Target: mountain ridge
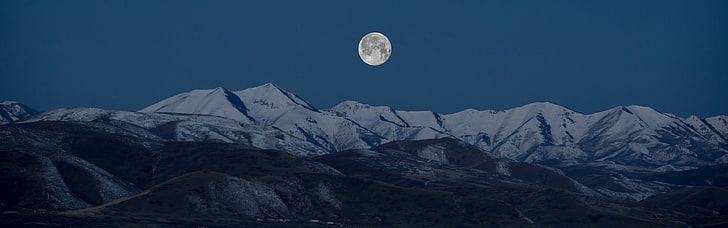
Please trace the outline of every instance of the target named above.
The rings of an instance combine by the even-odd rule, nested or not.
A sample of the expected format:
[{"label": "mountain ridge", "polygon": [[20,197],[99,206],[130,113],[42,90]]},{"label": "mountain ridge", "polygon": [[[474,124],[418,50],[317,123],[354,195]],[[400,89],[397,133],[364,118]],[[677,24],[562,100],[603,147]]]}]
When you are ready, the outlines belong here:
[{"label": "mountain ridge", "polygon": [[39,112],[32,108],[31,107],[16,101],[4,101],[0,103],[0,124],[10,123],[21,119],[25,117]]},{"label": "mountain ridge", "polygon": [[[556,104],[541,102],[501,111],[471,109],[449,115],[430,111],[402,111],[386,106],[374,106],[347,100],[330,109],[316,109],[301,98],[272,84],[267,85],[235,92],[221,87],[178,94],[153,105],[142,113],[89,108],[57,109],[35,114],[0,127],[1,148],[8,171],[2,181],[10,186],[22,180],[25,184],[6,189],[2,207],[14,210],[18,208],[44,208],[56,210],[85,208],[119,200],[118,204],[103,206],[87,216],[102,216],[178,218],[193,215],[212,217],[241,217],[240,222],[261,222],[260,218],[289,222],[331,221],[356,224],[397,224],[423,208],[434,216],[484,219],[476,223],[498,221],[560,225],[564,221],[588,224],[613,220],[572,220],[577,217],[609,215],[632,223],[635,209],[644,212],[639,217],[660,222],[642,202],[668,192],[708,184],[710,190],[684,200],[699,210],[664,215],[680,220],[693,216],[711,216],[711,222],[691,221],[695,225],[726,221],[723,212],[699,202],[722,188],[724,175],[718,175],[728,157],[723,139],[723,116],[702,119],[697,117],[681,118],[641,106],[620,106],[593,114],[582,114]],[[652,200],[658,208],[673,195]],[[572,208],[568,213],[554,212],[554,207]],[[497,218],[485,217],[494,211],[501,213]],[[399,208],[408,208],[405,212],[392,217]],[[372,192],[379,201],[371,204]],[[148,190],[147,194],[127,197]]]},{"label": "mountain ridge", "polygon": [[[359,148],[366,148],[397,140],[416,140],[449,137],[459,139],[502,157],[518,161],[539,162],[554,159],[603,161],[608,160],[627,164],[633,160],[640,160],[637,165],[665,169],[686,169],[728,161],[728,146],[725,139],[728,135],[728,122],[724,116],[709,117],[699,121],[659,112],[649,107],[636,105],[620,106],[590,114],[584,114],[550,102],[538,102],[500,111],[467,109],[459,112],[444,114],[431,111],[411,111],[397,110],[388,106],[374,106],[355,101],[344,101],[328,109],[317,109],[298,96],[271,83],[260,86],[233,92],[245,106],[246,114],[258,124],[269,125],[300,138],[304,138],[330,152]],[[179,112],[177,107],[195,106],[194,99],[181,99],[180,96],[193,96],[194,91],[176,95],[145,108],[140,112]],[[235,110],[225,106],[198,110],[184,109],[183,113],[196,114],[212,114],[243,121],[242,115],[228,115],[216,109]]]}]

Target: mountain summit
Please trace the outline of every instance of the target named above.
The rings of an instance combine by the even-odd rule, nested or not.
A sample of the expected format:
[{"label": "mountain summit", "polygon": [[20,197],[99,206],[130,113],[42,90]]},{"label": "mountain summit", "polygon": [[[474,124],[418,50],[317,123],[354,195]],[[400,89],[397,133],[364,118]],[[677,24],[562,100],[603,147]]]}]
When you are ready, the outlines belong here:
[{"label": "mountain summit", "polygon": [[294,94],[283,89],[272,83],[267,83],[257,87],[250,88],[235,92],[240,98],[249,103],[256,104],[263,106],[266,106],[271,109],[283,109],[286,107],[299,106],[312,111],[317,111],[314,107],[301,98]]},{"label": "mountain summit", "polygon": [[247,109],[238,96],[224,88],[218,86],[218,88],[206,90],[195,90],[173,96],[139,111],[142,112],[165,112],[172,113],[201,114],[225,117],[244,122],[255,122],[247,113]]},{"label": "mountain summit", "polygon": [[13,101],[5,101],[0,103],[0,124],[8,123],[16,121],[24,117],[34,114],[38,112],[32,108],[26,105]]},{"label": "mountain summit", "polygon": [[153,112],[213,115],[249,123],[274,127],[318,146],[327,151],[331,152],[354,148],[364,148],[381,144],[380,137],[350,120],[317,109],[301,98],[271,83],[268,83],[260,86],[233,92],[220,88],[209,90],[196,90],[176,95],[141,110],[140,112],[152,113]]}]

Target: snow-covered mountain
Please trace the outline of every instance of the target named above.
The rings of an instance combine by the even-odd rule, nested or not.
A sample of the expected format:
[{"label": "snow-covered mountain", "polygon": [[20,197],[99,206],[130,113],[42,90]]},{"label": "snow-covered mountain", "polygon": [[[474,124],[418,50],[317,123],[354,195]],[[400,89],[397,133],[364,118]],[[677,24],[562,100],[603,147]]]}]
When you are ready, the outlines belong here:
[{"label": "snow-covered mountain", "polygon": [[5,101],[0,104],[0,124],[2,124],[16,121],[24,117],[37,113],[37,111],[30,107],[26,105],[13,101]]},{"label": "snow-covered mountain", "polygon": [[[550,160],[597,161],[608,160],[628,164],[636,162],[641,166],[658,167],[668,164],[679,166],[701,166],[705,162],[725,162],[728,157],[723,133],[718,130],[725,124],[711,118],[713,124],[707,123],[704,132],[697,131],[695,126],[673,115],[660,113],[648,107],[634,106],[619,107],[593,114],[585,115],[551,103],[535,103],[503,111],[487,111],[468,110],[446,115],[428,112],[391,111],[401,123],[391,121],[383,115],[373,114],[374,110],[387,110],[389,107],[371,107],[361,104],[354,105],[350,102],[345,102],[346,105],[339,105],[334,108],[337,112],[365,126],[383,125],[428,128],[462,140],[498,155],[520,161],[535,162]],[[379,126],[372,131],[385,134],[376,130],[383,128]]]},{"label": "snow-covered mountain", "polygon": [[502,157],[529,162],[542,162],[551,160],[570,161],[611,161],[621,164],[666,169],[684,169],[728,161],[728,124],[725,115],[703,119],[692,117],[686,119],[658,112],[648,107],[634,106],[622,106],[592,114],[583,114],[552,103],[535,103],[502,111],[480,111],[471,109],[451,114],[441,114],[429,111],[402,111],[384,106],[372,106],[353,101],[345,101],[328,110],[318,110],[298,96],[269,83],[258,87],[233,92],[220,88],[209,90],[197,90],[177,95],[145,108],[140,112],[158,112],[215,115],[257,125],[270,126],[314,144],[327,151],[332,152],[355,148],[365,148],[397,140],[413,140],[450,137],[459,139]]},{"label": "snow-covered mountain", "polygon": [[245,106],[235,94],[221,87],[209,90],[195,90],[177,95],[167,99],[164,101],[176,101],[176,106],[174,102],[160,102],[154,105],[148,107],[140,112],[152,112],[152,110],[165,110],[171,113],[179,113],[200,114],[218,116],[224,117],[247,123],[255,121],[247,115],[247,110]]},{"label": "snow-covered mountain", "polygon": [[696,130],[707,138],[712,141],[723,143],[728,143],[728,138],[725,137],[728,136],[728,116],[719,115],[721,116],[710,117],[705,119],[695,116],[691,116],[684,120],[687,123],[693,126]]},{"label": "snow-covered mountain", "polygon": [[[318,110],[299,97],[270,83],[258,87],[232,92],[222,88],[207,90],[197,90],[177,95],[159,102],[140,111],[148,113],[154,112],[196,114],[204,114],[225,117],[243,122],[248,122],[264,126],[268,126],[278,129],[314,144],[327,151],[331,152],[354,148],[366,148],[381,144],[384,138],[355,122],[328,112]],[[202,100],[206,104],[199,104]]]}]

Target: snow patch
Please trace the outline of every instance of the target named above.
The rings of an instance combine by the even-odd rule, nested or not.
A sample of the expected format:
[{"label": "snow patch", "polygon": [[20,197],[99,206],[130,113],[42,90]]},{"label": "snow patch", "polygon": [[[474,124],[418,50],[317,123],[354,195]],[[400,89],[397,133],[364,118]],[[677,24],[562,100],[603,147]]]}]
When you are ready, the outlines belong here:
[{"label": "snow patch", "polygon": [[450,163],[449,162],[447,158],[446,150],[443,145],[436,144],[434,145],[429,145],[425,147],[417,149],[417,154],[418,156],[426,159],[440,162],[446,164]]},{"label": "snow patch", "polygon": [[497,162],[496,169],[496,173],[507,176],[511,176],[509,163],[508,161],[500,160]]}]

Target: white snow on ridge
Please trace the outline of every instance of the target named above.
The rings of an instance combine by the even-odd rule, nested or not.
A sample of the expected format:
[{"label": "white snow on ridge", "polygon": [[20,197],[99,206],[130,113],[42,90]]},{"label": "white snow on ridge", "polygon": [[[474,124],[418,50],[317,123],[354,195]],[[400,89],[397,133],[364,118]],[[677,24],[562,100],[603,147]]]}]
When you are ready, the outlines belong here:
[{"label": "white snow on ridge", "polygon": [[[514,160],[527,160],[535,162],[539,159],[587,159],[590,153],[596,155],[595,159],[616,159],[626,153],[643,154],[635,155],[662,160],[673,157],[668,151],[680,151],[667,148],[668,143],[657,143],[665,132],[673,134],[694,134],[701,138],[711,139],[710,143],[723,143],[720,133],[710,136],[698,132],[695,121],[681,119],[672,115],[660,113],[648,107],[636,106],[621,106],[593,114],[582,114],[558,105],[546,102],[538,102],[502,111],[480,111],[470,109],[450,114],[440,114],[429,111],[400,111],[387,106],[373,106],[354,101],[345,101],[328,110],[318,110],[297,96],[270,83],[234,93],[246,108],[247,114],[260,125],[273,127],[310,142],[330,152],[356,148],[365,148],[396,140],[414,140],[447,137],[457,138],[482,149]],[[193,98],[177,99],[178,104],[156,104],[142,111],[154,110],[158,112],[177,112],[175,105],[183,107],[195,106]],[[199,111],[182,108],[187,113],[210,114],[236,119],[240,116],[229,116],[223,112],[207,110],[212,106],[206,106]],[[727,131],[725,118],[716,117],[705,120],[712,125],[720,125],[713,132]],[[220,102],[221,107],[215,108],[234,111],[229,102]],[[580,148],[583,143],[589,148]]]},{"label": "white snow on ridge", "polygon": [[728,138],[728,116],[723,115],[719,115],[719,116],[710,117],[705,119],[707,123],[711,125],[714,129],[724,136],[724,138]]},{"label": "white snow on ridge", "polygon": [[[231,142],[244,144],[266,149],[272,149],[285,150],[292,154],[300,156],[313,156],[328,153],[322,149],[309,143],[304,139],[288,134],[272,127],[241,122],[236,120],[217,116],[167,113],[146,113],[108,110],[95,108],[73,108],[69,109],[57,109],[41,113],[21,122],[26,123],[41,121],[75,121],[92,123],[97,120],[106,120],[119,121],[133,126],[122,126],[126,132],[118,132],[118,129],[110,129],[106,131],[143,137],[153,140],[192,141]],[[168,139],[161,139],[150,132],[162,128],[167,128],[172,135],[167,135]]]},{"label": "white snow on ridge", "polygon": [[442,145],[430,145],[425,147],[417,149],[416,153],[419,157],[435,161],[446,164],[450,163],[447,157],[446,150]]},{"label": "white snow on ridge", "polygon": [[[380,144],[381,137],[351,120],[336,115],[332,112],[322,112],[316,109],[299,97],[273,84],[269,83],[260,86],[230,93],[217,92],[220,88],[213,90],[198,90],[177,95],[142,110],[144,112],[192,113],[213,115],[243,121],[243,116],[249,117],[258,125],[272,127],[316,145],[330,152],[354,148],[366,148]],[[208,105],[196,104],[201,101],[212,102],[217,105]],[[236,106],[245,106],[245,113],[241,113]],[[241,104],[236,104],[229,100],[239,100]],[[233,115],[227,115],[228,111],[237,113]]]},{"label": "white snow on ridge", "polygon": [[16,121],[24,117],[37,113],[37,111],[25,105],[15,101],[4,101],[0,103],[0,124],[12,122]]},{"label": "white snow on ridge", "polygon": [[[176,119],[182,123],[177,124],[176,140],[211,140],[234,142],[262,140],[274,132],[290,137],[278,142],[248,142],[262,145],[285,144],[290,148],[295,144],[292,140],[316,147],[321,151],[333,152],[349,149],[366,148],[397,140],[415,140],[447,137],[456,138],[497,155],[515,160],[534,162],[551,159],[567,160],[576,159],[608,160],[613,159],[647,159],[646,163],[662,165],[665,161],[690,163],[696,161],[694,152],[686,152],[692,143],[707,143],[709,149],[728,153],[724,145],[728,127],[725,115],[704,119],[694,118],[682,119],[670,114],[660,113],[648,107],[635,106],[621,106],[593,114],[582,114],[559,105],[546,102],[539,102],[501,111],[486,110],[482,111],[470,109],[450,114],[440,114],[430,111],[400,111],[387,106],[374,106],[354,101],[345,101],[327,110],[318,110],[295,94],[288,92],[273,84],[268,83],[257,87],[231,92],[221,88],[206,90],[196,90],[176,95],[145,108],[140,112],[160,114],[171,113],[195,114]],[[107,115],[148,128],[159,126],[172,117],[146,119],[133,113],[123,113],[103,114],[88,108],[82,112],[64,112],[53,119],[93,119],[101,115]],[[666,141],[676,137],[699,141],[689,143]],[[241,129],[250,129],[247,136],[235,133]]]},{"label": "white snow on ridge", "polygon": [[245,113],[244,107],[238,107],[229,99],[240,99],[236,97],[228,97],[233,94],[220,86],[218,88],[206,90],[195,90],[188,92],[179,94],[159,102],[139,111],[142,112],[164,112],[175,113],[198,114],[221,116],[243,122],[251,122],[251,120]]},{"label": "white snow on ridge", "polygon": [[[720,122],[709,123],[707,119],[702,119],[698,117],[693,115],[684,120],[684,122],[694,127],[697,132],[698,132],[707,139],[717,142],[726,143],[726,139],[724,134],[720,130],[721,124]],[[720,118],[719,116],[717,117],[710,117],[713,118]],[[725,127],[725,125],[722,126]]]},{"label": "white snow on ridge", "polygon": [[624,107],[631,112],[636,116],[643,122],[650,126],[663,126],[668,125],[674,123],[679,120],[673,117],[659,112],[649,107],[640,106],[634,105],[629,105],[631,106]]},{"label": "white snow on ridge", "polygon": [[331,110],[343,116],[345,116],[351,119],[356,119],[361,124],[370,129],[376,128],[376,125],[387,122],[402,127],[410,125],[402,119],[392,108],[384,106],[372,106],[354,101],[345,101],[333,107]]},{"label": "white snow on ridge", "polygon": [[299,107],[313,112],[315,108],[294,94],[290,93],[271,83],[268,83],[261,86],[256,87],[234,92],[240,99],[251,111],[250,115],[257,116],[263,115],[266,117],[275,117],[295,107]]}]

